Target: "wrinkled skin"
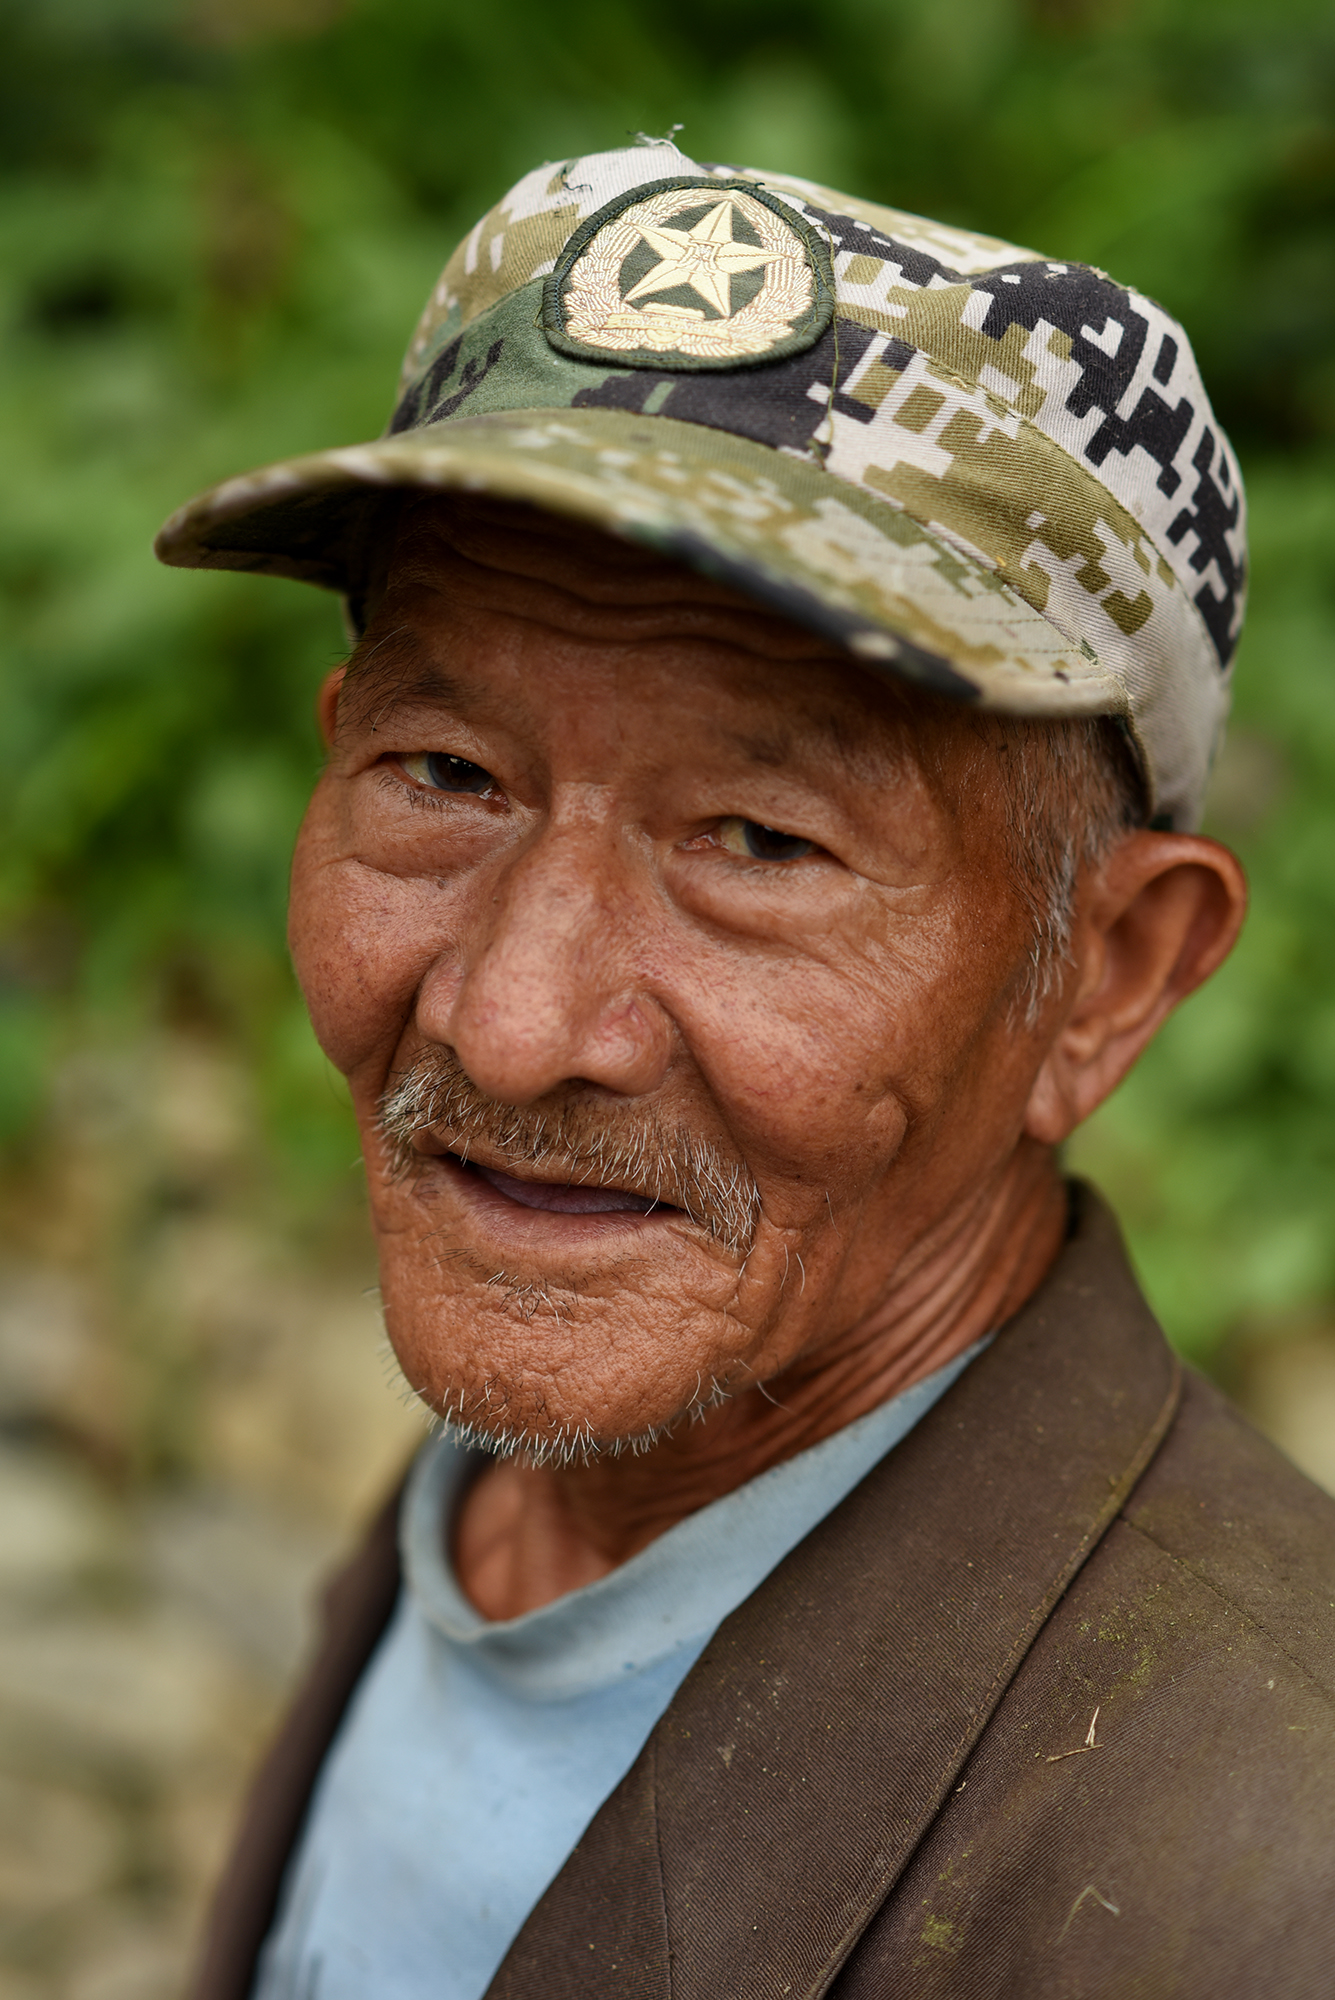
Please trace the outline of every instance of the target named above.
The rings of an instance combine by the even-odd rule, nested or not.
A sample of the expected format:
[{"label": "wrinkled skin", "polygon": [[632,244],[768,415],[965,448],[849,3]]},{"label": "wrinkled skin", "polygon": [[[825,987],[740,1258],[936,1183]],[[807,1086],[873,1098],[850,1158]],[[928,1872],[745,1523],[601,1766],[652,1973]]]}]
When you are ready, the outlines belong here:
[{"label": "wrinkled skin", "polygon": [[[389,1335],[408,1381],[427,1403],[543,1440],[574,1432],[605,1443],[670,1425],[717,1387],[727,1396],[644,1451],[565,1467],[498,1459],[468,1491],[454,1547],[463,1585],[487,1616],[511,1616],[603,1574],[687,1513],[840,1427],[960,1352],[1019,1307],[1058,1250],[1066,1213],[1053,1147],[1112,1090],[1170,1009],[1223,959],[1241,922],[1245,892],[1236,861],[1212,841],[1137,831],[1081,884],[1071,964],[1032,1030],[1016,1005],[1032,927],[1008,872],[995,752],[967,713],[884,684],[823,641],[692,574],[582,530],[488,513],[443,537],[434,503],[411,511],[353,680],[332,675],[321,702],[331,752],[297,847],[290,923],[294,957],[322,1046],[348,1078],[363,1137]],[[729,1250],[679,1209],[568,1214],[526,1205],[451,1156],[449,1131],[419,1135],[417,1171],[395,1178],[376,1129],[381,1093],[430,1043],[446,1046],[496,1106],[579,1109],[616,1129],[646,1113],[708,1141],[755,1177],[762,1209],[749,1255]],[[543,1175],[481,1145],[471,1157],[526,1181]],[[756,826],[793,837],[777,859],[750,852]]]}]

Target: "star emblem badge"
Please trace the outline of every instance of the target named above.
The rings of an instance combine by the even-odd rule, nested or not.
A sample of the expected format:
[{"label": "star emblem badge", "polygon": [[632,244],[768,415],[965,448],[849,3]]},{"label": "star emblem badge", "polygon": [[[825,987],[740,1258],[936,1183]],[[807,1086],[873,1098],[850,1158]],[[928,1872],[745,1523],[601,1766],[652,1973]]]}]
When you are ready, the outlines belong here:
[{"label": "star emblem badge", "polygon": [[735,202],[729,198],[720,201],[689,229],[640,224],[641,237],[657,254],[661,261],[624,294],[623,303],[629,305],[683,285],[693,290],[722,317],[731,317],[731,277],[763,269],[793,254],[785,249],[766,249],[734,238]]},{"label": "star emblem badge", "polygon": [[[639,367],[706,369],[752,365],[809,347],[827,329],[833,310],[834,284],[828,247],[817,229],[760,183],[700,176],[657,182],[632,190],[592,215],[569,239],[544,287],[542,324],[551,344],[570,355]],[[733,280],[747,277],[754,281],[739,289]]]}]

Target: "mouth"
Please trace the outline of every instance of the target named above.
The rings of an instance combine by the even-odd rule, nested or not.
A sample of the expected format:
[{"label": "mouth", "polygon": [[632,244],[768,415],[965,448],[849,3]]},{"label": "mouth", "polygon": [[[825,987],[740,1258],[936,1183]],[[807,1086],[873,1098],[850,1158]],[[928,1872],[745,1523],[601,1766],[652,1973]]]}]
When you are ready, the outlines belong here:
[{"label": "mouth", "polygon": [[479,1182],[505,1201],[525,1209],[561,1215],[584,1216],[615,1216],[680,1215],[682,1211],[664,1201],[624,1189],[587,1183],[568,1183],[522,1178],[449,1152],[434,1157],[469,1180],[477,1191]]}]

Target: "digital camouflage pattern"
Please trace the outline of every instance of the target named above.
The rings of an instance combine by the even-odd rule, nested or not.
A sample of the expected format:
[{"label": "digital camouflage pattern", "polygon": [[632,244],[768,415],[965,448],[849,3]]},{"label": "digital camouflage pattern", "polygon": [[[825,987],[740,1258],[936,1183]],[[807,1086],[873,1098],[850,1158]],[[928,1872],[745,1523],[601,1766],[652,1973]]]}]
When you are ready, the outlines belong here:
[{"label": "digital camouflage pattern", "polygon": [[180,510],[158,537],[164,561],[296,576],[345,593],[357,621],[377,550],[404,489],[487,492],[575,516],[659,548],[836,637],[865,662],[1010,713],[1122,715],[1140,749],[1156,815],[1178,828],[1194,826],[1223,720],[1245,592],[1245,510],[1237,463],[1211,412],[1184,331],[1158,306],[1096,271],[845,196],[785,175],[694,163],[665,141],[536,168],[484,217],[450,258],[412,339],[387,437],[373,444],[310,455],[226,483]]}]

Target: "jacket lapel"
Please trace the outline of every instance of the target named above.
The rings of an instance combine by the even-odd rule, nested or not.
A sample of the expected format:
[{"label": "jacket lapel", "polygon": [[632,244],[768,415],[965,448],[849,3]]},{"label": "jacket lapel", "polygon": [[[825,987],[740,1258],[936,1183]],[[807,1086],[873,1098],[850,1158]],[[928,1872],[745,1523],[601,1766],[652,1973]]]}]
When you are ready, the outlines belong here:
[{"label": "jacket lapel", "polygon": [[1168,1430],[1179,1395],[1178,1370],[1134,1282],[1111,1215],[1088,1190],[1080,1190],[1077,1229],[1039,1292],[921,1423],[721,1626],[646,1744],[524,1926],[489,1990],[490,2000],[748,2000],[823,1995],[872,1914],[896,1881],[1057,1599],[1114,1518]]}]

